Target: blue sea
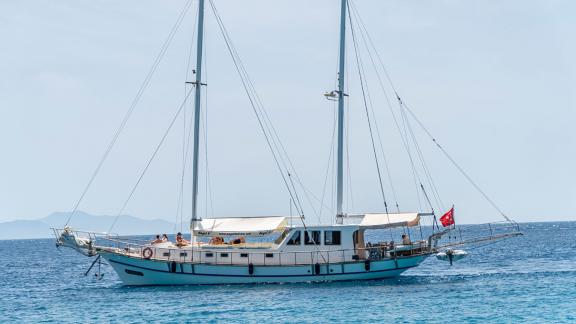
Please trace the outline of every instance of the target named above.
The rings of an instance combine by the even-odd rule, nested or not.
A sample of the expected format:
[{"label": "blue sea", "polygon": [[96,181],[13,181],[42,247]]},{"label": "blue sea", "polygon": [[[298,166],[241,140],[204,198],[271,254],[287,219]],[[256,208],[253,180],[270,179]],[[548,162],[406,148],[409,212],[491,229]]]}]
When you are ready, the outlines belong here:
[{"label": "blue sea", "polygon": [[376,281],[332,283],[167,287],[124,287],[108,264],[102,264],[103,279],[99,280],[94,275],[84,276],[92,260],[70,250],[56,249],[53,240],[22,240],[0,241],[0,322],[108,322],[131,323],[152,322],[165,323],[208,322],[370,322],[374,323],[407,322],[493,322],[497,323],[522,322],[576,322],[576,222],[522,224],[521,229],[526,235],[469,251],[471,256],[452,265],[430,258],[420,267],[408,271],[398,278]]}]

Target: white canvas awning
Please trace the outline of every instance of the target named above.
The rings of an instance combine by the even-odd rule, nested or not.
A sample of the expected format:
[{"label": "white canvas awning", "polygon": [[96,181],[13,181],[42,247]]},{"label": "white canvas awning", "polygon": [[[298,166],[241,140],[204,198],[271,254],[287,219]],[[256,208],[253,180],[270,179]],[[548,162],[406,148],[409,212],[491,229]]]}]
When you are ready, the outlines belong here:
[{"label": "white canvas awning", "polygon": [[352,225],[352,224],[357,225],[361,228],[370,229],[378,229],[398,227],[407,227],[418,226],[420,219],[420,213],[377,213],[373,214],[369,214],[345,216],[346,223]]},{"label": "white canvas awning", "polygon": [[409,227],[419,225],[420,217],[418,213],[398,213],[394,214],[388,213],[390,214],[365,214],[359,226],[365,228],[381,228],[400,227],[405,226]]},{"label": "white canvas awning", "polygon": [[205,219],[195,224],[193,231],[196,236],[262,236],[270,234],[270,233],[283,230],[288,223],[289,217],[248,217],[244,218],[221,218]]}]

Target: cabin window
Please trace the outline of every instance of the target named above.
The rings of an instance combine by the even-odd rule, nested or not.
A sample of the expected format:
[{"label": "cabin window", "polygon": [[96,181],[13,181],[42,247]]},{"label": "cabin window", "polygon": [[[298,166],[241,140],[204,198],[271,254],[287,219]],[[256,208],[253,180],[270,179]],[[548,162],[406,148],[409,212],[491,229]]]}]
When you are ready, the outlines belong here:
[{"label": "cabin window", "polygon": [[296,231],[292,236],[288,242],[287,245],[301,245],[301,233],[300,231]]},{"label": "cabin window", "polygon": [[241,253],[240,256],[242,258],[248,258],[248,253]]},{"label": "cabin window", "polygon": [[213,257],[213,253],[208,252],[208,253],[205,254],[206,257]]},{"label": "cabin window", "polygon": [[274,254],[272,253],[266,253],[265,256],[267,258],[273,258],[274,256]]},{"label": "cabin window", "polygon": [[220,253],[220,256],[223,257],[227,257],[230,255],[227,253]]},{"label": "cabin window", "polygon": [[341,245],[341,231],[325,231],[324,234],[324,245]]},{"label": "cabin window", "polygon": [[320,231],[306,231],[305,234],[305,244],[308,245],[319,245],[321,244],[321,240],[320,236],[321,236]]}]

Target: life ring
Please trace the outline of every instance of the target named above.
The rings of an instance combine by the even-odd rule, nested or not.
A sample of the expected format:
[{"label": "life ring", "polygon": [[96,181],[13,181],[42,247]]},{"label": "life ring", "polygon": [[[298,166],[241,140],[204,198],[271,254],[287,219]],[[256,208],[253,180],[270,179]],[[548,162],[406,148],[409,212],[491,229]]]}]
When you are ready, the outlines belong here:
[{"label": "life ring", "polygon": [[142,254],[143,258],[148,259],[150,259],[153,255],[153,250],[149,247],[147,247],[142,250]]}]

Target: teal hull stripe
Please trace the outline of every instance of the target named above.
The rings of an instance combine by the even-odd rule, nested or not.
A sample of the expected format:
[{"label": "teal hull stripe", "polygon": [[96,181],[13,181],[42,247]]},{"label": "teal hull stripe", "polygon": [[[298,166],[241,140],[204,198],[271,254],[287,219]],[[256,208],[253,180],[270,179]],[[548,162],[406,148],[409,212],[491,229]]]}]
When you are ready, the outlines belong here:
[{"label": "teal hull stripe", "polygon": [[374,271],[352,272],[340,273],[322,274],[316,275],[312,274],[292,275],[242,275],[220,274],[191,273],[175,272],[163,271],[165,270],[152,269],[134,265],[112,260],[107,260],[110,262],[130,267],[156,272],[184,275],[208,276],[221,277],[237,277],[258,278],[281,277],[302,277],[325,276],[350,275],[358,274],[387,272],[391,271],[406,270],[417,266],[402,267],[398,267],[393,269],[379,270]]}]

